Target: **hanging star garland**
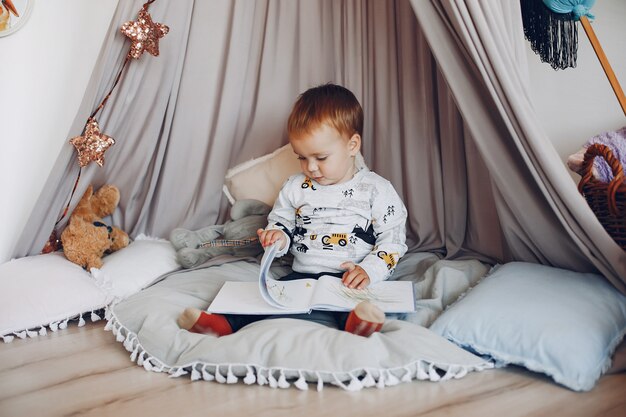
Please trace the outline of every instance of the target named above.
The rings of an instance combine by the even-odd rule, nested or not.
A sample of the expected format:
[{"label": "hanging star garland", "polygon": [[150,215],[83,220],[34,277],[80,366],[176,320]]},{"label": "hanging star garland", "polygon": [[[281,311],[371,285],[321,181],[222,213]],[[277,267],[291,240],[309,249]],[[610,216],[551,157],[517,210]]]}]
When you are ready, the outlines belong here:
[{"label": "hanging star garland", "polygon": [[104,153],[116,142],[113,138],[102,133],[95,117],[104,107],[120,80],[128,63],[132,59],[139,59],[145,50],[154,56],[159,56],[159,40],[169,32],[169,27],[163,24],[154,22],[147,9],[156,0],[148,0],[139,12],[135,21],[129,21],[120,26],[120,31],[131,40],[131,47],[122,66],[119,71],[111,88],[105,97],[87,119],[82,135],[73,138],[68,142],[76,148],[79,167],[77,176],[67,203],[61,215],[56,222],[48,241],[41,253],[47,253],[61,249],[61,244],[57,234],[56,228],[69,211],[70,205],[80,179],[82,168],[86,166],[93,161],[102,168],[104,164]]},{"label": "hanging star garland", "polygon": [[162,24],[153,22],[151,16],[145,9],[141,9],[138,14],[137,20],[133,21],[128,21],[121,26],[120,31],[131,40],[132,44],[127,56],[138,60],[145,50],[154,56],[159,56],[159,39],[165,36],[169,31],[169,27]]},{"label": "hanging star garland", "polygon": [[87,123],[84,134],[73,138],[69,142],[77,149],[79,165],[83,167],[87,166],[92,161],[96,162],[101,168],[104,164],[104,153],[115,143],[114,139],[102,133],[101,132],[97,121],[90,118]]}]

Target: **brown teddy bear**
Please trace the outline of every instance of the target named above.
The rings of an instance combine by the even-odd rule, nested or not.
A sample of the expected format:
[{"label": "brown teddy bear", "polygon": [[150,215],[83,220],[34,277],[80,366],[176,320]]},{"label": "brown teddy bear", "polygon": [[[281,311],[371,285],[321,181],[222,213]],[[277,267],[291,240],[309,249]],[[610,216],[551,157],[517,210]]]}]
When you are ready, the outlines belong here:
[{"label": "brown teddy bear", "polygon": [[129,245],[129,237],[125,232],[116,227],[109,226],[102,222],[102,218],[112,214],[119,202],[120,196],[119,190],[114,185],[104,185],[97,192],[93,193],[93,185],[89,186],[75,208],[61,237],[64,254],[68,260],[81,266],[87,270],[94,268],[101,268],[103,264],[101,259],[104,254],[114,252]]}]

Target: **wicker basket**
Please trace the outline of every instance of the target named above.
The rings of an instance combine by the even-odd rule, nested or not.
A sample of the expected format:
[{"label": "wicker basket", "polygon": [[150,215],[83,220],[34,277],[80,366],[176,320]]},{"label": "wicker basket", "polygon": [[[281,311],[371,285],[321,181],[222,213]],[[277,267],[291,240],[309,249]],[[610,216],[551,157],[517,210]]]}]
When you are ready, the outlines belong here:
[{"label": "wicker basket", "polygon": [[[620,162],[614,156],[610,148],[601,144],[592,144],[587,150],[584,156],[581,173],[582,177],[579,183],[578,188],[605,229],[614,240],[626,251],[626,184],[624,180],[624,172]],[[605,159],[613,172],[614,178],[610,183],[601,182],[592,178],[593,161],[597,155]]]}]

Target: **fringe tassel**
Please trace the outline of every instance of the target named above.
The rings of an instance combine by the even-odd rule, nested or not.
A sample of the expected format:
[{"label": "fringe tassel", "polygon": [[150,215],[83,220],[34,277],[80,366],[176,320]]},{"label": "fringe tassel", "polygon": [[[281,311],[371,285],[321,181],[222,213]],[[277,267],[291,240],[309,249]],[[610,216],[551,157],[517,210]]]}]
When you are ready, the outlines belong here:
[{"label": "fringe tassel", "polygon": [[334,381],[331,382],[332,384],[340,387],[345,390],[348,390],[348,386],[342,381],[339,379],[335,373],[333,373],[331,374],[334,380]]},{"label": "fringe tassel", "polygon": [[[179,367],[177,368],[173,368],[171,369],[169,377],[172,378],[176,378],[187,374],[188,373],[183,367]],[[175,371],[173,370],[176,369]]]},{"label": "fringe tassel", "polygon": [[202,374],[195,368],[195,365],[193,365],[191,371],[191,375],[190,379],[193,381],[196,381],[202,378]]},{"label": "fringe tassel", "polygon": [[221,374],[219,370],[219,366],[216,366],[215,371],[215,380],[220,383],[226,383],[226,378]]},{"label": "fringe tassel", "polygon": [[281,369],[280,374],[278,381],[278,387],[284,389],[289,388],[290,385],[288,381],[287,382],[283,369],[282,371]]},{"label": "fringe tassel", "polygon": [[346,390],[351,391],[360,391],[363,387],[363,385],[361,381],[356,377],[350,373],[351,379],[350,383],[346,386]]},{"label": "fringe tassel", "polygon": [[41,326],[41,327],[38,333],[39,333],[40,336],[45,336],[47,335],[47,331],[45,326]]},{"label": "fringe tassel", "polygon": [[203,380],[208,381],[212,381],[216,378],[206,370],[206,365],[203,365],[202,369],[201,371]]},{"label": "fringe tassel", "polygon": [[145,359],[146,352],[143,350],[142,350],[137,360],[137,365],[142,366]]},{"label": "fringe tassel", "polygon": [[272,373],[272,369],[268,370],[268,378],[269,386],[272,388],[277,388],[278,386],[278,382],[275,378]]},{"label": "fringe tassel", "polygon": [[125,337],[121,329],[122,328],[118,329],[116,336],[116,341],[122,343],[120,342],[124,342],[125,338]]},{"label": "fringe tassel", "polygon": [[364,378],[363,378],[361,382],[364,387],[368,388],[376,385],[376,382],[369,370],[366,370],[366,374]]},{"label": "fringe tassel", "polygon": [[153,365],[152,365],[151,361],[153,358],[151,357],[149,357],[143,361],[143,366],[146,371],[150,371],[153,369]]},{"label": "fringe tassel", "polygon": [[123,344],[124,347],[127,351],[132,352],[133,348],[132,338],[131,337],[131,333],[129,332],[127,332],[127,334]]},{"label": "fringe tassel", "polygon": [[571,13],[556,13],[551,10],[540,0],[521,0],[522,18],[525,38],[529,41],[532,49],[540,58],[542,62],[548,63],[556,70],[577,67],[578,31],[575,16]]},{"label": "fringe tassel", "polygon": [[425,380],[429,379],[429,376],[425,371],[422,365],[424,363],[420,360],[418,360],[416,366],[417,367],[416,374],[416,378],[420,380]]},{"label": "fringe tassel", "polygon": [[400,380],[390,371],[392,370],[387,370],[387,375],[386,380],[385,382],[386,386],[394,386],[399,384],[400,382]]},{"label": "fringe tassel", "polygon": [[321,392],[323,389],[323,384],[324,386],[323,380],[318,372],[316,372],[317,380],[317,392]]},{"label": "fringe tassel", "polygon": [[379,378],[376,384],[376,387],[380,389],[384,388],[385,386],[385,378],[383,370],[379,370]]},{"label": "fringe tassel", "polygon": [[92,322],[96,322],[102,319],[101,318],[99,315],[92,311],[90,317]]},{"label": "fringe tassel", "polygon": [[14,340],[14,336],[6,335],[2,336],[0,336],[3,340],[4,343],[10,343]]},{"label": "fringe tassel", "polygon": [[82,314],[80,314],[78,323],[78,327],[83,327],[85,324],[85,320],[83,318]]},{"label": "fringe tassel", "polygon": [[467,367],[463,366],[461,366],[459,370],[454,376],[455,379],[459,379],[465,376],[468,372],[468,371]]},{"label": "fringe tassel", "polygon": [[259,369],[258,371],[257,369],[257,381],[258,385],[262,386],[268,384],[268,379],[263,375],[262,370],[263,369]]},{"label": "fringe tassel", "polygon": [[130,358],[131,361],[134,362],[137,360],[137,357],[139,349],[139,345],[138,343],[132,352]]},{"label": "fringe tassel", "polygon": [[434,363],[431,363],[428,370],[428,373],[430,380],[435,382],[440,380],[441,378],[437,372]]},{"label": "fringe tassel", "polygon": [[247,373],[243,381],[245,384],[250,385],[255,383],[256,382],[256,378],[252,368],[251,367],[251,366],[246,365],[247,371]]},{"label": "fringe tassel", "polygon": [[236,377],[232,371],[232,366],[230,365],[229,364],[227,373],[226,382],[228,384],[233,384],[238,382],[238,378]]},{"label": "fringe tassel", "polygon": [[301,371],[298,371],[299,375],[299,378],[294,382],[294,386],[299,389],[305,391],[303,390],[308,390],[308,385],[304,376]]}]

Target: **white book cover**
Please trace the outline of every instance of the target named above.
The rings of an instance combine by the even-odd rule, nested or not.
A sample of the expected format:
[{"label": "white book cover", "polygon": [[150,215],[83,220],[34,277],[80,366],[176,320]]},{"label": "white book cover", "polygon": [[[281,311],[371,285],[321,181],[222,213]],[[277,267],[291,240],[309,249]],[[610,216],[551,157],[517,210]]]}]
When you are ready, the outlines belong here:
[{"label": "white book cover", "polygon": [[359,302],[367,300],[378,306],[385,313],[400,313],[416,311],[413,282],[408,281],[385,281],[373,284],[364,289],[351,289],[343,285],[340,278],[325,275],[317,279],[303,279],[284,281],[273,279],[268,272],[277,251],[276,244],[266,248],[261,264],[258,282],[225,282],[207,311],[212,313],[229,314],[288,314],[307,313],[312,310],[351,311]]}]

